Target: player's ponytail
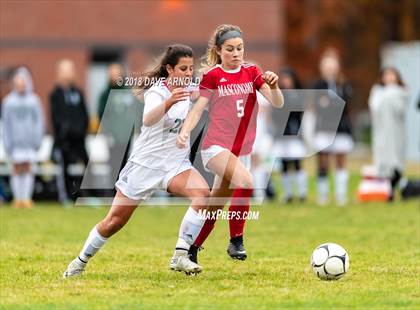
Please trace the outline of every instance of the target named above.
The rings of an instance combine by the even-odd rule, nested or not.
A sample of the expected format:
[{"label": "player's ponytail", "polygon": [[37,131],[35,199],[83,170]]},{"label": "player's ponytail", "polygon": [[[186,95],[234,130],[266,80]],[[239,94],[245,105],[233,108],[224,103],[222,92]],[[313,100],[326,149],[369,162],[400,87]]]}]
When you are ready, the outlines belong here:
[{"label": "player's ponytail", "polygon": [[219,50],[226,39],[230,37],[225,35],[229,32],[237,32],[242,36],[242,30],[238,26],[226,24],[222,24],[217,27],[214,32],[211,36],[208,42],[208,46],[206,54],[203,58],[204,62],[203,61],[203,66],[207,68],[212,67],[216,65],[221,63],[221,59],[217,52]]},{"label": "player's ponytail", "polygon": [[149,70],[143,73],[141,77],[141,83],[139,83],[139,88],[142,90],[150,88],[154,84],[160,79],[164,79],[168,77],[168,73],[166,68],[167,64],[174,68],[178,63],[181,57],[193,57],[193,51],[191,47],[185,45],[179,44],[174,44],[169,46],[168,46],[164,54],[160,56],[160,57],[156,64]]}]

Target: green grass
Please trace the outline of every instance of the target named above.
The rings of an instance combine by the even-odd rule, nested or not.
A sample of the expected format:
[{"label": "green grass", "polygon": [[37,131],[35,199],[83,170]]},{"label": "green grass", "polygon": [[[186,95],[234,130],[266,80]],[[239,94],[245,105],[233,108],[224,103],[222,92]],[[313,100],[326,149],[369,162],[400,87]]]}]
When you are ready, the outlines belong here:
[{"label": "green grass", "polygon": [[[247,222],[246,242],[249,258],[243,262],[230,260],[226,254],[228,223],[220,220],[199,256],[204,272],[195,278],[169,271],[167,267],[177,235],[178,227],[185,211],[182,206],[163,208],[143,207],[137,211],[127,226],[110,241],[91,261],[84,276],[78,279],[62,280],[61,275],[68,263],[79,251],[89,231],[107,213],[107,208],[98,209],[78,207],[71,209],[63,209],[56,205],[43,204],[32,210],[15,210],[8,207],[0,208],[1,223],[0,274],[0,309],[191,309],[228,308],[241,309],[304,308],[321,309],[353,308],[364,309],[420,309],[419,270],[419,235],[420,229],[419,201],[399,202],[391,206],[384,204],[350,204],[346,209],[332,206],[321,208],[310,203],[303,205],[284,205],[273,203],[253,208],[260,211],[260,220]],[[350,254],[350,272],[339,281],[321,281],[314,276],[309,265],[309,258],[313,249],[322,242],[336,242],[345,247]]]}]

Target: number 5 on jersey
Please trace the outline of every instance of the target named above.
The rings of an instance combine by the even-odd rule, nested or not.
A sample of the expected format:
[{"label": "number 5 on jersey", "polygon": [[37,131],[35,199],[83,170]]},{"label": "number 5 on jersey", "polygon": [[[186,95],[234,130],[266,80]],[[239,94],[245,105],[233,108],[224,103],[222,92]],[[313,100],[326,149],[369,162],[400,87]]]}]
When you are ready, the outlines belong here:
[{"label": "number 5 on jersey", "polygon": [[243,104],[244,100],[242,99],[240,99],[236,101],[237,112],[237,116],[240,118],[242,118],[244,115],[244,108]]}]

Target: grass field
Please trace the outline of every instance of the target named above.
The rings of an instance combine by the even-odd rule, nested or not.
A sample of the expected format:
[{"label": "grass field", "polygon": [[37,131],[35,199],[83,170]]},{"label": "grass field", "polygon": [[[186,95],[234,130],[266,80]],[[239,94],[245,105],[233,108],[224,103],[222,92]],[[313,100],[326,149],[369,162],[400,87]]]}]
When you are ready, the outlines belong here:
[{"label": "grass field", "polygon": [[[41,204],[33,210],[16,210],[6,207],[0,208],[1,222],[0,309],[7,309],[191,309],[226,308],[245,309],[297,308],[326,309],[348,308],[369,309],[419,309],[420,305],[420,251],[420,223],[419,200],[404,203],[363,205],[352,203],[346,208],[330,206],[322,208],[309,203],[304,205],[269,203],[253,208],[260,211],[260,220],[247,222],[246,242],[249,258],[243,262],[231,260],[226,254],[228,227],[226,220],[219,222],[198,258],[206,270],[196,278],[169,271],[167,267],[177,235],[178,226],[186,207],[144,207],[138,210],[127,226],[110,240],[100,253],[92,259],[83,278],[62,280],[62,273],[69,262],[79,251],[91,227],[106,214],[107,209],[81,208],[65,209],[53,204]],[[335,242],[344,246],[350,254],[350,272],[341,280],[328,282],[317,279],[310,269],[309,258],[313,249],[322,242]]]}]

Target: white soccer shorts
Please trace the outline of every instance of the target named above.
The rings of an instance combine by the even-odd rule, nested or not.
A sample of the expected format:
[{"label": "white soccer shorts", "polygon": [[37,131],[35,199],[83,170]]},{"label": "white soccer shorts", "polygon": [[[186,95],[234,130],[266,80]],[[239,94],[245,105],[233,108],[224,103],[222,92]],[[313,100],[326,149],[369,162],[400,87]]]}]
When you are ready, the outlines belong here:
[{"label": "white soccer shorts", "polygon": [[[230,150],[218,145],[213,145],[208,148],[204,150],[201,150],[201,155],[203,163],[203,165],[207,172],[213,172],[208,169],[207,165],[209,161],[214,157],[223,151],[226,150],[230,152]],[[250,170],[251,166],[251,156],[252,155],[249,154],[245,155],[239,156],[239,160],[243,163],[248,170]]]},{"label": "white soccer shorts", "polygon": [[157,169],[152,169],[133,162],[129,161],[122,170],[116,183],[115,187],[123,193],[127,197],[133,200],[145,200],[151,197],[156,190],[166,190],[170,182],[174,177],[187,170],[191,169],[195,169],[187,157],[182,163],[175,168],[169,171],[165,171]]}]

